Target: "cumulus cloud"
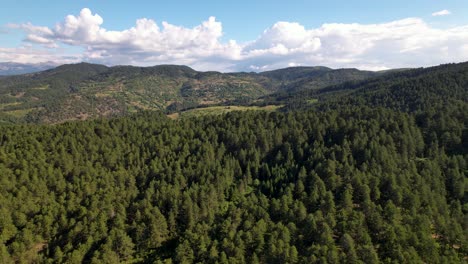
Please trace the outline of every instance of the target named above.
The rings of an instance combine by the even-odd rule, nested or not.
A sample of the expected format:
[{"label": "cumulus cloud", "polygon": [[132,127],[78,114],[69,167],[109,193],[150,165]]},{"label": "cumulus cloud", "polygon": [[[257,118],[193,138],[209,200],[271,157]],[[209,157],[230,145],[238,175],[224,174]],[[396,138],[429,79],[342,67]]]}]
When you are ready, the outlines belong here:
[{"label": "cumulus cloud", "polygon": [[[277,22],[259,35],[257,39],[244,43],[239,43],[234,40],[222,41],[223,31],[222,24],[213,16],[192,29],[164,22],[159,24],[148,18],[138,19],[133,27],[120,31],[111,31],[103,27],[104,19],[85,7],[78,15],[69,15],[61,22],[51,28],[33,25],[29,23],[18,25],[8,25],[9,28],[23,30],[26,34],[25,42],[44,47],[41,51],[51,54],[63,44],[82,48],[84,51],[74,56],[83,60],[111,65],[122,64],[129,64],[145,66],[159,64],[185,64],[200,70],[239,71],[259,71],[298,65],[322,65],[336,68],[341,67],[355,67],[363,69],[377,70],[401,67],[415,67],[468,60],[468,26],[439,29],[432,27],[420,18],[410,18],[379,24],[343,24],[337,23],[325,24],[317,28],[307,28],[296,22]],[[0,59],[7,56],[3,48],[0,52]],[[26,56],[33,56],[32,46]],[[36,54],[34,59],[38,60],[41,56]],[[61,56],[54,55],[59,60]]]},{"label": "cumulus cloud", "polygon": [[468,53],[462,48],[464,43],[468,43],[468,34],[467,27],[461,27],[444,30],[433,28],[419,18],[409,18],[387,23],[366,25],[360,24],[325,24],[318,28],[312,29],[306,29],[297,23],[279,22],[268,29],[255,41],[245,46],[243,50],[244,59],[249,67],[254,70],[284,67],[288,65],[323,65],[335,67],[356,67],[364,69],[379,70],[400,67],[413,67],[431,65],[468,59]]},{"label": "cumulus cloud", "polygon": [[432,16],[444,16],[449,15],[452,13],[448,10],[443,10],[439,11],[432,13]]},{"label": "cumulus cloud", "polygon": [[186,28],[174,25],[163,21],[161,29],[154,20],[144,18],[137,20],[135,26],[122,31],[109,31],[102,27],[104,20],[97,14],[92,14],[91,10],[84,8],[78,16],[68,15],[63,22],[57,24],[54,28],[38,27],[30,24],[10,25],[11,28],[19,28],[28,33],[26,40],[33,43],[47,45],[47,47],[59,43],[63,43],[74,46],[85,47],[84,57],[92,61],[110,64],[132,63],[146,65],[158,63],[170,63],[191,64],[202,63],[205,58],[216,57],[230,59],[235,59],[235,52],[241,49],[234,41],[223,44],[219,42],[222,32],[222,26],[220,22],[216,21],[215,17],[211,17],[200,25],[193,28]]}]

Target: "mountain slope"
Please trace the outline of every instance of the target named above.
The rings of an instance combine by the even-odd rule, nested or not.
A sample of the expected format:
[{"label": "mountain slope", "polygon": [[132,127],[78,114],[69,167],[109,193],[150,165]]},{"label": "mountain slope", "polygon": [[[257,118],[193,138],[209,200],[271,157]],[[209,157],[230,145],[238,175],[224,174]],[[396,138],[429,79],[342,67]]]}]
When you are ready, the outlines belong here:
[{"label": "mountain slope", "polygon": [[428,141],[435,138],[440,138],[449,152],[464,155],[468,154],[468,62],[459,64],[450,64],[421,69],[410,70],[402,72],[395,72],[384,76],[356,82],[349,82],[321,89],[277,94],[265,98],[266,103],[286,104],[285,110],[298,110],[313,109],[321,111],[328,111],[332,109],[350,110],[365,107],[371,109],[385,108],[392,111],[405,112],[412,115],[416,122],[425,132]]},{"label": "mountain slope", "polygon": [[356,69],[336,69],[336,70],[325,67],[295,67],[293,68],[289,68],[260,73],[260,75],[268,77],[271,80],[278,86],[280,86],[282,91],[288,91],[313,90],[322,88],[333,85],[339,84],[348,81],[358,81],[386,74],[382,72],[361,71]]},{"label": "mountain slope", "polygon": [[[5,125],[0,128],[0,261],[7,263],[292,263],[466,263],[468,252],[468,63],[391,73],[361,81],[352,81],[316,90],[287,90],[287,85],[261,86],[268,93],[284,89],[282,93],[262,98],[286,105],[290,112],[240,111],[171,120],[159,111],[146,111],[122,117],[52,125]],[[124,108],[130,102],[159,102],[158,92],[168,96],[175,89],[175,96],[200,100],[221,96],[220,89],[226,85],[226,96],[236,97],[234,91],[249,91],[239,88],[228,89],[230,85],[293,82],[301,77],[303,69],[283,75],[276,72],[272,76],[244,73],[197,72],[185,67],[161,66],[146,68],[93,66],[76,76],[69,76],[73,65],[36,76],[36,80],[49,81],[53,75],[72,87],[67,90],[49,83],[56,90],[66,91],[57,105],[57,112],[69,111],[61,104],[71,96],[92,99],[99,108],[105,105],[102,100],[120,99]],[[17,99],[27,98],[37,83],[28,78],[32,84]]]},{"label": "mountain slope", "polygon": [[[396,110],[410,112],[423,111],[428,108],[461,102],[468,103],[468,63],[462,63],[458,64],[450,64],[426,68],[407,70],[403,71],[389,72],[382,75],[360,81],[349,81],[319,89],[311,90],[283,91],[264,97],[268,101],[274,101],[288,103],[291,109],[298,108],[304,108],[320,106],[334,107],[356,105],[365,105],[373,107],[384,107]],[[313,101],[314,105],[307,103]]]},{"label": "mountain slope", "polygon": [[7,122],[22,121],[53,123],[71,120],[120,115],[141,110],[158,110],[177,111],[202,105],[211,105],[231,102],[244,103],[275,92],[284,90],[291,91],[318,88],[351,80],[361,80],[375,75],[376,73],[348,69],[334,70],[323,67],[304,67],[290,68],[262,73],[236,73],[198,72],[186,66],[164,65],[149,67],[117,66],[113,67],[84,63],[59,66],[54,69],[32,74],[19,75],[0,78],[0,119]]},{"label": "mountain slope", "polygon": [[1,223],[0,258],[2,263],[432,263],[464,263],[468,254],[468,200],[466,196],[468,157],[450,153],[442,137],[424,137],[430,131],[418,126],[411,115],[388,109],[361,106],[350,109],[283,113],[239,112],[201,118],[190,118],[174,121],[157,112],[146,112],[120,118],[68,123],[56,125],[21,125],[5,126],[0,129],[0,214]]}]

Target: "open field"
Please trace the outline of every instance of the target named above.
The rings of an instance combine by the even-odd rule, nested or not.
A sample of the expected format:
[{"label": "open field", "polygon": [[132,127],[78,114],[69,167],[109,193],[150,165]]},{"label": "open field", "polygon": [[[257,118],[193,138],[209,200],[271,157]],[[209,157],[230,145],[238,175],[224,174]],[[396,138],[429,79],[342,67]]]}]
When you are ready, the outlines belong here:
[{"label": "open field", "polygon": [[30,109],[22,109],[7,111],[3,112],[5,113],[16,118],[21,118],[25,117],[28,113],[34,110],[33,108],[28,108]]},{"label": "open field", "polygon": [[267,111],[272,112],[284,106],[282,105],[268,105],[263,107],[255,106],[213,106],[201,108],[191,109],[180,113],[176,113],[168,115],[169,118],[174,119],[192,117],[204,116],[209,115],[218,115],[223,114],[234,111]]},{"label": "open field", "polygon": [[7,107],[20,105],[22,103],[18,102],[14,102],[10,103],[0,103],[0,110],[1,110]]}]

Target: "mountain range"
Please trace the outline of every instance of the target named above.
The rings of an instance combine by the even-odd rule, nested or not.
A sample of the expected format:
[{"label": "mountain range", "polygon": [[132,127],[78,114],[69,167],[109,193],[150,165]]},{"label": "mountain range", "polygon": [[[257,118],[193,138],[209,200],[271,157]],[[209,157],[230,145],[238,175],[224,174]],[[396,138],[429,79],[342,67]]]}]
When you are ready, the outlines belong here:
[{"label": "mountain range", "polygon": [[57,67],[59,64],[52,62],[48,62],[32,64],[23,63],[9,62],[0,62],[0,76],[14,75],[30,73],[42,71]]},{"label": "mountain range", "polygon": [[104,116],[114,116],[141,110],[159,110],[174,112],[199,106],[222,104],[242,104],[249,103],[277,92],[292,92],[318,89],[348,81],[357,81],[379,76],[387,73],[383,72],[362,71],[355,69],[332,69],[325,67],[297,67],[259,73],[249,73],[245,72],[235,73],[205,72],[196,71],[186,66],[162,65],[151,67],[118,66],[110,67],[96,64],[81,63],[65,65],[35,73],[0,77],[0,102],[1,120],[9,122],[21,121],[55,123],[70,120],[79,120]]},{"label": "mountain range", "polygon": [[438,104],[462,102],[468,101],[468,63],[450,64],[426,68],[393,70],[376,72],[353,69],[333,69],[325,67],[294,67],[259,73],[249,72],[228,73],[196,71],[187,66],[165,65],[150,67],[118,66],[110,67],[96,64],[80,63],[59,66],[55,68],[35,73],[0,77],[0,120],[5,123],[29,122],[38,123],[59,123],[71,120],[83,120],[92,118],[119,116],[144,110],[159,110],[170,114],[201,107],[214,106],[253,106],[277,105],[286,109],[292,109],[363,103],[374,106],[385,106],[401,111],[415,111]]}]

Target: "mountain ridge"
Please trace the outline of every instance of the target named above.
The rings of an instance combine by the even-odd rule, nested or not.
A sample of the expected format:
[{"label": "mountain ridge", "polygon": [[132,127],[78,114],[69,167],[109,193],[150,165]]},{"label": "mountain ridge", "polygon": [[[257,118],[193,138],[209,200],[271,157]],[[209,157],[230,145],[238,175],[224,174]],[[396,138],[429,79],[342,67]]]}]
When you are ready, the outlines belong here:
[{"label": "mountain ridge", "polygon": [[202,105],[224,104],[228,102],[246,103],[266,95],[283,90],[317,89],[345,81],[366,79],[380,74],[352,69],[332,69],[324,67],[298,67],[281,69],[262,73],[224,73],[212,71],[204,72],[197,71],[187,66],[179,65],[159,65],[148,67],[124,66],[108,66],[81,62],[83,63],[61,65],[55,68],[40,72],[9,76],[0,79],[0,119],[9,122],[20,121],[54,123],[69,120],[77,120],[107,116],[121,115],[141,110],[149,110],[178,111]]}]

